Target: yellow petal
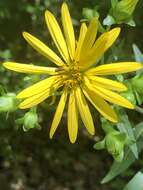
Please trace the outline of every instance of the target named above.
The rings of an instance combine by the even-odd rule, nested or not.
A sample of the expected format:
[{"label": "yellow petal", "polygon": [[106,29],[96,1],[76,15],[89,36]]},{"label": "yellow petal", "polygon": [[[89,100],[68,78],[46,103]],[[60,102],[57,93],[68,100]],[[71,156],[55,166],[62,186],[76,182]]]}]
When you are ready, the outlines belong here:
[{"label": "yellow petal", "polygon": [[108,32],[108,39],[105,47],[104,52],[109,48],[110,48],[115,41],[118,37],[120,33],[121,29],[118,27],[117,27],[113,29]]},{"label": "yellow petal", "polygon": [[87,98],[99,112],[100,114],[108,120],[112,122],[115,122],[115,124],[118,120],[117,116],[113,109],[111,108],[107,102],[105,102],[103,98],[102,98],[97,94],[93,91],[91,90],[86,86],[85,88],[84,86],[84,93]]},{"label": "yellow petal", "polygon": [[79,37],[76,50],[75,54],[75,58],[74,58],[76,62],[78,62],[80,57],[81,48],[85,37],[87,31],[87,27],[85,23],[82,23],[81,25]]},{"label": "yellow petal", "polygon": [[95,42],[96,37],[98,28],[98,21],[97,17],[96,17],[92,19],[89,25],[84,39],[81,50],[80,59],[84,58],[85,54],[87,54],[87,51],[89,51],[91,47],[92,47],[94,42]]},{"label": "yellow petal", "polygon": [[83,122],[88,131],[91,135],[94,135],[95,131],[93,120],[91,114],[87,103],[82,92],[78,86],[75,92],[76,92],[76,98],[79,111]]},{"label": "yellow petal", "polygon": [[53,77],[48,78],[41,81],[25,89],[18,94],[17,97],[19,99],[30,97],[43,92],[44,90],[48,90],[50,93],[55,87],[55,85],[58,85],[58,77],[53,76]]},{"label": "yellow petal", "polygon": [[69,136],[71,143],[74,143],[76,141],[78,129],[78,115],[76,103],[74,92],[71,92],[70,94],[68,108],[68,130]]},{"label": "yellow petal", "polygon": [[46,23],[48,27],[50,33],[52,37],[54,42],[63,58],[68,64],[69,61],[69,55],[65,40],[63,36],[62,32],[54,16],[51,12],[47,11],[46,10],[45,15]]},{"label": "yellow petal", "polygon": [[130,109],[134,109],[134,105],[132,104],[126,99],[120,95],[116,93],[106,89],[96,85],[91,84],[93,85],[89,85],[88,87],[94,92],[104,99],[114,104],[121,105],[119,106],[125,107]]},{"label": "yellow petal", "polygon": [[127,89],[127,87],[123,84],[119,82],[105,78],[101,77],[93,76],[88,76],[88,79],[89,77],[91,83],[95,85],[100,86],[104,88],[117,91],[121,92],[122,91],[126,91]]},{"label": "yellow petal", "polygon": [[87,54],[81,59],[80,58],[80,62],[79,65],[84,68],[88,68],[89,67],[93,64],[96,63],[97,59],[98,61],[104,53],[114,42],[118,36],[120,32],[120,28],[113,28],[115,29],[110,30],[112,31],[106,32],[99,37],[91,49],[92,50],[89,50]]},{"label": "yellow petal", "polygon": [[28,43],[41,54],[45,56],[51,61],[55,63],[56,65],[60,66],[64,66],[64,64],[62,60],[46,45],[38,39],[32,35],[26,32],[23,32],[23,36]]},{"label": "yellow petal", "polygon": [[67,4],[65,3],[63,3],[61,11],[62,17],[62,21],[64,32],[65,35],[68,48],[71,58],[72,59],[73,59],[75,52],[75,38],[73,26],[70,14],[68,8]]},{"label": "yellow petal", "polygon": [[131,72],[141,69],[143,69],[143,65],[139,63],[135,62],[118,62],[120,63],[115,63],[107,64],[95,67],[96,68],[90,69],[87,71],[87,74],[92,75],[108,75],[119,74]]},{"label": "yellow petal", "polygon": [[50,138],[52,138],[59,124],[62,117],[62,116],[64,109],[67,98],[67,90],[64,90],[64,91],[61,97],[55,113],[53,121],[51,126],[50,133]]},{"label": "yellow petal", "polygon": [[25,109],[30,108],[37,105],[42,102],[46,99],[48,98],[48,96],[52,93],[48,92],[50,91],[46,89],[46,90],[29,98],[28,98],[21,103],[20,102],[19,108],[21,109]]},{"label": "yellow petal", "polygon": [[6,62],[2,65],[6,68],[10,70],[22,73],[35,74],[48,74],[52,75],[56,73],[56,69],[58,68],[52,67],[47,67],[37,66],[29,64],[30,65],[21,63],[10,62]]},{"label": "yellow petal", "polygon": [[106,35],[99,37],[95,43],[94,47],[90,48],[92,49],[90,50],[87,49],[87,53],[84,57],[84,54],[81,59],[79,61],[79,66],[84,69],[88,68],[89,67],[93,64],[96,63],[97,60],[102,56],[105,51],[105,47],[107,42],[108,37],[108,33],[106,33]]}]

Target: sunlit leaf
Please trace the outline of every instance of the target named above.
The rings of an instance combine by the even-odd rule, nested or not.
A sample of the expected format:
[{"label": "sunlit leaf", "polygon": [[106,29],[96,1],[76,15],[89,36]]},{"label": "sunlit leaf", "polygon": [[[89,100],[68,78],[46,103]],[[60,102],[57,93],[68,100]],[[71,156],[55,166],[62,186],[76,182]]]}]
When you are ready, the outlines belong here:
[{"label": "sunlit leaf", "polygon": [[143,190],[143,173],[142,172],[138,172],[129,182],[125,187],[123,190],[135,190],[135,189],[139,190]]}]

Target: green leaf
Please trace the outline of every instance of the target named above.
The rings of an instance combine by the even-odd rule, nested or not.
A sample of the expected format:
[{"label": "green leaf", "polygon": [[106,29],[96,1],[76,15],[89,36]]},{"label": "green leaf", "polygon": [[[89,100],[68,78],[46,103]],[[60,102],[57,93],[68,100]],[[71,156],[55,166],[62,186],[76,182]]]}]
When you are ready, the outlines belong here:
[{"label": "green leaf", "polygon": [[[136,62],[138,62],[143,63],[143,54],[142,53],[136,44],[133,44],[132,46],[135,58]],[[141,74],[142,72],[142,70],[140,70],[135,72],[138,74]]]},{"label": "green leaf", "polygon": [[111,0],[111,4],[112,8],[115,8],[116,4],[117,6],[118,0]]},{"label": "green leaf", "polygon": [[130,19],[125,23],[128,24],[130,26],[135,27],[136,25],[135,21],[131,18],[132,19]]},{"label": "green leaf", "polygon": [[[117,125],[118,129],[122,132],[126,133],[129,139],[129,140],[134,142],[136,141],[132,125],[131,124],[126,113],[125,113],[123,110],[121,114],[120,112],[120,118],[121,122],[118,124]],[[129,146],[131,150],[137,159],[138,157],[138,151],[136,143],[132,143],[134,144],[130,144]]]},{"label": "green leaf", "polygon": [[98,142],[94,145],[94,149],[99,150],[106,148],[105,147],[105,140],[101,140],[103,141]]},{"label": "green leaf", "polygon": [[139,172],[138,172],[130,181],[125,187],[123,190],[135,190],[135,189],[139,190],[143,190],[143,173]]},{"label": "green leaf", "polygon": [[108,26],[110,26],[116,23],[114,18],[110,15],[106,15],[108,16],[103,20],[103,25]]},{"label": "green leaf", "polygon": [[138,105],[141,105],[143,103],[143,99],[142,95],[141,95],[134,89],[135,96],[137,101]]},{"label": "green leaf", "polygon": [[142,137],[143,133],[143,122],[140,122],[140,123],[136,125],[134,129],[135,129],[134,133],[137,140],[141,135]]},{"label": "green leaf", "polygon": [[134,45],[131,47],[133,47],[133,51],[135,56],[135,60],[138,62],[143,63],[143,54],[142,53],[136,44],[132,44]]}]

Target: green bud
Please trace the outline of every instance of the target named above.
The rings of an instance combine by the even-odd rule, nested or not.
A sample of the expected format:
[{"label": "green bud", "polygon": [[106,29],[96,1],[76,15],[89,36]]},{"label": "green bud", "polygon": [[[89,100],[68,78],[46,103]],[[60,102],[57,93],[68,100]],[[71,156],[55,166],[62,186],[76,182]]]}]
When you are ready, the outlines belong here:
[{"label": "green bud", "polygon": [[118,24],[119,23],[125,22],[127,23],[132,19],[132,15],[139,0],[123,0],[119,1],[116,5],[117,6],[112,7],[111,14],[116,20]]},{"label": "green bud", "polygon": [[123,149],[123,143],[118,140],[115,135],[116,135],[116,132],[112,132],[114,133],[108,133],[110,134],[106,135],[105,141],[105,145],[109,153],[113,155],[119,154]]},{"label": "green bud", "polygon": [[24,115],[23,124],[23,130],[26,131],[27,131],[33,128],[41,128],[38,122],[38,116],[36,112],[36,108],[32,108],[31,110]]},{"label": "green bud", "polygon": [[16,98],[16,95],[13,93],[8,93],[0,97],[0,112],[12,112],[16,110],[17,108],[18,102]]},{"label": "green bud", "polygon": [[117,132],[113,132],[106,135],[105,140],[105,146],[108,152],[113,156],[116,161],[121,161],[123,159],[124,151],[124,147],[126,143],[126,138],[127,140],[126,134],[122,133],[115,131]]},{"label": "green bud", "polygon": [[136,91],[137,92],[142,95],[143,95],[143,74],[139,75],[135,77],[132,79],[131,78],[131,83],[133,87]]},{"label": "green bud", "polygon": [[22,124],[23,126],[23,130],[26,131],[27,131],[34,128],[40,128],[40,126],[38,122],[38,116],[35,109],[34,108],[32,109],[24,115],[24,117],[17,119],[16,122],[18,124]]},{"label": "green bud", "polygon": [[128,143],[128,139],[126,134],[124,133],[119,132],[115,130],[114,131],[107,133],[104,139],[101,141],[95,144],[94,147],[97,150],[103,149],[107,149],[107,151],[112,155],[115,160],[119,162],[122,161],[124,154],[124,148],[127,143]]}]

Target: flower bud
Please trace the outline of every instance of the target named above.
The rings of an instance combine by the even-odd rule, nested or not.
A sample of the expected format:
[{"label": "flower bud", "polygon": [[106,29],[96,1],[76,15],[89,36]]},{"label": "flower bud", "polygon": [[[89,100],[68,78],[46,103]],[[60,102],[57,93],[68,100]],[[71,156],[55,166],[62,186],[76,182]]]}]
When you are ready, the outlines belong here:
[{"label": "flower bud", "polygon": [[38,118],[37,114],[32,112],[29,112],[25,114],[24,119],[23,125],[23,129],[26,131],[33,128],[37,127],[38,122]]},{"label": "flower bud", "polygon": [[38,122],[38,116],[35,109],[34,111],[33,108],[28,112],[23,116],[23,117],[16,120],[17,125],[18,124],[22,124],[23,126],[23,130],[26,131],[27,131],[33,128],[40,128],[40,126]]},{"label": "flower bud", "polygon": [[119,138],[118,140],[118,135],[120,135],[120,133],[118,132],[112,132],[114,133],[109,133],[105,138],[105,147],[109,153],[113,156],[115,160],[120,161],[122,160],[119,160],[123,158],[121,157],[120,159],[120,155],[123,155],[125,142],[124,143],[124,139],[122,142]]},{"label": "flower bud", "polygon": [[111,13],[112,15],[115,19],[117,23],[120,23],[125,22],[131,20],[132,16],[132,15],[139,0],[122,0],[118,2],[114,8],[113,7]]},{"label": "flower bud", "polygon": [[114,131],[107,133],[105,137],[102,141],[99,142],[94,145],[94,148],[98,150],[103,149],[107,149],[108,152],[112,155],[115,160],[119,162],[122,161],[124,154],[124,148],[127,143],[128,143],[127,141],[127,137],[125,133],[121,133],[115,130]]},{"label": "flower bud", "polygon": [[16,95],[13,93],[8,93],[0,97],[0,112],[11,112],[16,110],[17,108],[18,102],[16,98]]}]

